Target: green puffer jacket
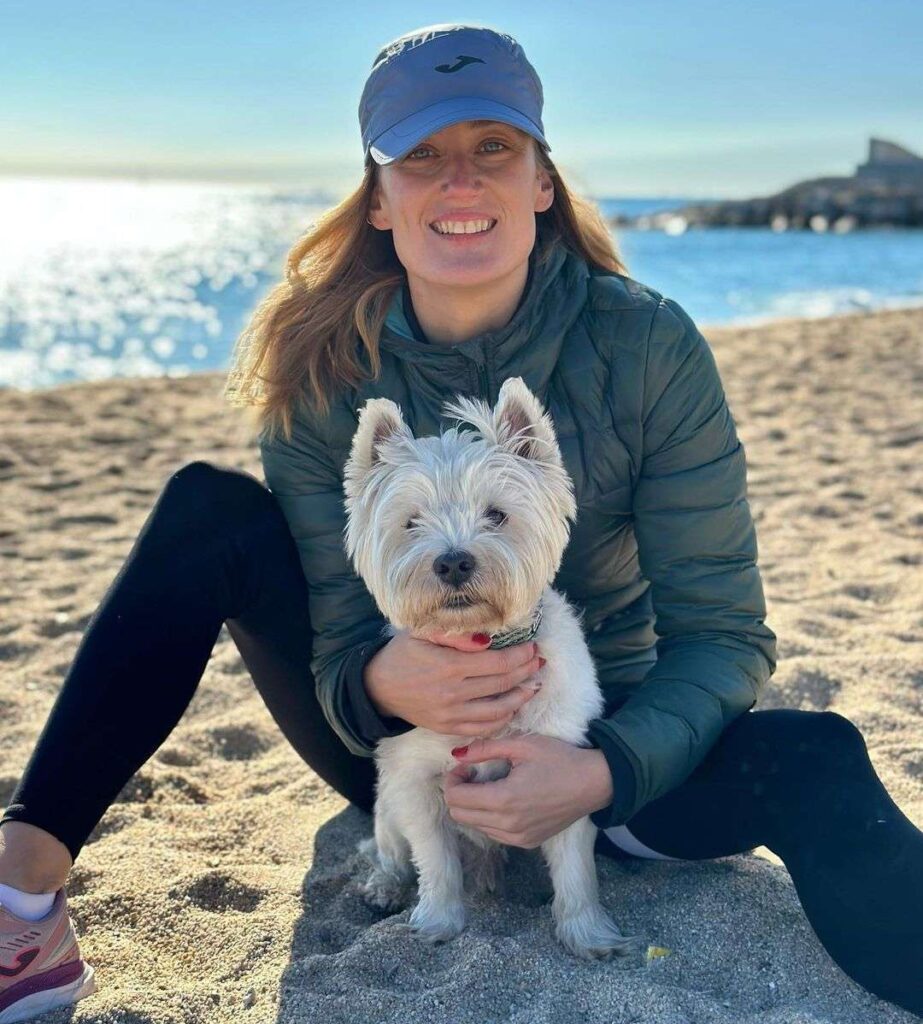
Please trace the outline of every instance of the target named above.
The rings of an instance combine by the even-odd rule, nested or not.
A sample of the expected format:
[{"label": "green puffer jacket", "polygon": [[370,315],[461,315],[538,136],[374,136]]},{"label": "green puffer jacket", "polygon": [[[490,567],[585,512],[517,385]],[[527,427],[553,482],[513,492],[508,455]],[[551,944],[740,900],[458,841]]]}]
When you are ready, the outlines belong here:
[{"label": "green puffer jacket", "polygon": [[776,667],[775,635],[764,623],[766,608],[757,562],[757,541],[746,494],[746,462],[710,347],[685,311],[675,302],[629,277],[589,268],[583,259],[558,245],[544,269],[531,256],[529,279],[516,312],[506,326],[451,346],[428,343],[419,330],[405,285],[395,293],[380,341],[382,371],[378,379],[335,395],[329,416],[318,417],[303,406],[297,413],[291,440],[260,438],[266,482],[279,502],[299,550],[308,585],[313,638],[312,667],[323,713],[351,752],[370,757],[378,740],[413,728],[401,719],[379,717],[362,686],[362,668],[385,642],[383,617],[344,553],[343,469],[357,422],[357,410],[371,396],[395,399],[415,435],[433,434],[454,422],[441,418],[442,403],[456,392],[496,402],[500,385],[508,376],[521,376],[550,412],[577,496],[578,515],[554,585],[579,609],[606,701],[606,715],[590,724],[588,742],[602,750],[613,775],[613,802],[591,816],[602,829],[626,822],[645,804],[680,784],[702,760],[727,725],[752,706]]}]

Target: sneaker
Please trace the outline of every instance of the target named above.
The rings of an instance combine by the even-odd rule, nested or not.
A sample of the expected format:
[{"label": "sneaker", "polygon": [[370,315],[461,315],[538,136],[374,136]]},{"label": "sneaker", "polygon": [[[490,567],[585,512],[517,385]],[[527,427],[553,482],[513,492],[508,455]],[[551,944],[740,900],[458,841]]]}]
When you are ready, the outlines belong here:
[{"label": "sneaker", "polygon": [[55,1008],[72,1004],[96,991],[93,968],[81,958],[74,928],[68,913],[65,888],[61,887],[56,893],[52,908],[44,918],[33,922],[15,916],[5,907],[0,904],[0,1024],[24,1021]]}]

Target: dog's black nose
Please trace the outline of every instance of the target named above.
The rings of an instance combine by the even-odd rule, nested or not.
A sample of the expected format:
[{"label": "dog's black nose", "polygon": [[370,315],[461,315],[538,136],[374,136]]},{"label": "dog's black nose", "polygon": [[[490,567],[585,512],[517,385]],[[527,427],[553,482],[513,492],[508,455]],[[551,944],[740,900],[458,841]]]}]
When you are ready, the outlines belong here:
[{"label": "dog's black nose", "polygon": [[473,555],[465,551],[453,550],[445,553],[435,559],[433,565],[433,569],[438,578],[448,586],[458,587],[467,581],[473,573],[476,566],[476,561]]}]

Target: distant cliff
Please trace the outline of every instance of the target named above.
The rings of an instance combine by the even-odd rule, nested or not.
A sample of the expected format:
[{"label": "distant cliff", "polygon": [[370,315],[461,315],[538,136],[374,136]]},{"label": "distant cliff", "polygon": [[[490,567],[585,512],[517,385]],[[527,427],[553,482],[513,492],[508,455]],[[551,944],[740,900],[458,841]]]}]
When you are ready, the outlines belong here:
[{"label": "distant cliff", "polygon": [[759,226],[779,231],[794,229],[841,232],[872,226],[923,227],[923,159],[904,148],[884,140],[872,138],[869,144],[869,158],[849,177],[823,177],[800,182],[772,196],[748,199],[698,203],[650,215],[631,217],[617,215],[609,219],[611,224],[646,229],[660,229],[677,235],[690,227]]}]

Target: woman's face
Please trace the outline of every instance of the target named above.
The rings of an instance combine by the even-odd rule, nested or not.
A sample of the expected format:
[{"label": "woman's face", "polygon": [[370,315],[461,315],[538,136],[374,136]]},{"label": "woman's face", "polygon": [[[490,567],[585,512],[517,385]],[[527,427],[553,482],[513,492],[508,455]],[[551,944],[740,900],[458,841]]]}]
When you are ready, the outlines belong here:
[{"label": "woman's face", "polygon": [[[495,121],[459,122],[434,134],[394,164],[380,166],[369,215],[370,222],[379,230],[392,230],[396,253],[409,274],[432,285],[477,285],[494,281],[522,267],[534,247],[536,231],[535,213],[547,211],[553,200],[553,181],[537,161],[532,136],[510,125]],[[432,226],[435,221],[467,221],[489,219],[494,225],[484,233],[462,236],[441,234]]]}]

